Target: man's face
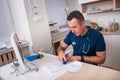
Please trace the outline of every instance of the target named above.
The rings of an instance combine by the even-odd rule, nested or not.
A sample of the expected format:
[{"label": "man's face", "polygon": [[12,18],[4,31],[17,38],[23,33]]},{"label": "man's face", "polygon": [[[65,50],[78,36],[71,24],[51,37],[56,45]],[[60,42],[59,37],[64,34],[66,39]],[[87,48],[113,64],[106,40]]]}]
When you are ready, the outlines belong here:
[{"label": "man's face", "polygon": [[79,21],[75,18],[74,18],[70,21],[68,21],[68,24],[72,32],[73,33],[77,36],[81,36],[83,34],[84,28],[84,22],[83,20],[80,24]]}]

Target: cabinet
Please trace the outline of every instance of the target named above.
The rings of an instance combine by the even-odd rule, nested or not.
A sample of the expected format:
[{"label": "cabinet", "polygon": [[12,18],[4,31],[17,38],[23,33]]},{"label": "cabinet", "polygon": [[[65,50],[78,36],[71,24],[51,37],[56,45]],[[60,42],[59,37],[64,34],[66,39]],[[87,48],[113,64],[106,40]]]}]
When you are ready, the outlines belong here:
[{"label": "cabinet", "polygon": [[106,43],[106,60],[104,64],[101,65],[107,67],[118,70],[120,70],[120,63],[119,59],[120,53],[120,45],[118,44],[120,40],[120,35],[103,35]]},{"label": "cabinet", "polygon": [[[8,48],[1,50],[0,51],[0,66],[2,66],[7,64],[13,62],[13,61],[16,57],[15,53],[14,53],[13,49],[10,44],[9,42],[9,46],[7,45],[9,48]],[[22,47],[24,52],[23,56],[29,55],[29,43],[27,42],[22,42],[22,44],[20,44]]]},{"label": "cabinet", "polygon": [[100,13],[105,12],[116,11],[120,10],[120,6],[119,3],[120,5],[120,0],[95,0],[95,1],[84,3],[81,4],[83,14],[84,13],[92,14],[95,13]]}]

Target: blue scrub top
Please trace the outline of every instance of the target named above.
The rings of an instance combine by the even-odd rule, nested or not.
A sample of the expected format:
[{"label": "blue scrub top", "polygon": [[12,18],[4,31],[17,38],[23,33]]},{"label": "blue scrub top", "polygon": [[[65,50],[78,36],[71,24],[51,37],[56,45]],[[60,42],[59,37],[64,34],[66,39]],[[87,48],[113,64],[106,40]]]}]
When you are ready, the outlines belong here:
[{"label": "blue scrub top", "polygon": [[82,56],[80,55],[89,56],[95,56],[96,55],[96,51],[97,52],[105,51],[106,49],[105,41],[104,40],[103,35],[99,32],[90,28],[88,28],[88,31],[84,36],[80,37],[82,36],[77,36],[73,33],[70,31],[64,40],[64,44],[65,42],[68,46],[71,45],[73,46],[73,52],[74,50],[73,55],[74,56]]}]

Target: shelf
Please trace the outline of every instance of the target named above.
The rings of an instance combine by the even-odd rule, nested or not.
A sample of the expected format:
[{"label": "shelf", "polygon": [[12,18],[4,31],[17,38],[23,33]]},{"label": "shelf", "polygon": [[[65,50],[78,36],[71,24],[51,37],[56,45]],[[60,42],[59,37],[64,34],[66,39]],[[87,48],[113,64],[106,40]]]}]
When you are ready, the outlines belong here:
[{"label": "shelf", "polygon": [[102,13],[113,12],[120,11],[120,9],[117,9],[113,10],[109,10],[96,12],[86,13],[89,14],[95,14]]},{"label": "shelf", "polygon": [[120,35],[120,31],[119,30],[117,31],[112,32],[106,31],[108,32],[102,32],[102,31],[100,32],[104,35]]},{"label": "shelf", "polygon": [[[119,11],[120,10],[120,6],[119,3],[120,5],[120,0],[98,0],[100,1],[96,1],[87,3],[81,4],[82,8],[82,12],[84,13],[91,14],[95,14],[99,13],[110,12]],[[89,13],[85,12],[88,11],[89,11]],[[96,12],[94,11],[95,9],[96,11]],[[102,5],[102,6],[101,7],[101,5]],[[99,11],[97,11],[97,10],[98,10]]]}]

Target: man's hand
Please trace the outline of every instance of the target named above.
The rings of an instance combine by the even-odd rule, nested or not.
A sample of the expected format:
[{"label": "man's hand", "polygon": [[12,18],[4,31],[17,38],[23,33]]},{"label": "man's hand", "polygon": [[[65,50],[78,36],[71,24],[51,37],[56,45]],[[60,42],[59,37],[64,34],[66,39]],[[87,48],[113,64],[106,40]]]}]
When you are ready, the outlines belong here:
[{"label": "man's hand", "polygon": [[81,60],[81,57],[79,56],[72,56],[68,58],[68,61],[71,62]]},{"label": "man's hand", "polygon": [[64,58],[64,61],[67,61],[65,54],[65,52],[64,51],[60,51],[58,54],[58,58],[62,63]]},{"label": "man's hand", "polygon": [[63,43],[61,43],[57,50],[58,54],[58,58],[62,63],[64,58],[64,61],[67,61],[65,54],[65,49],[69,46],[67,44]]}]

